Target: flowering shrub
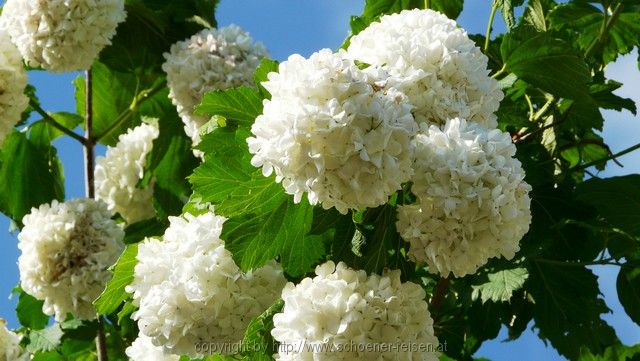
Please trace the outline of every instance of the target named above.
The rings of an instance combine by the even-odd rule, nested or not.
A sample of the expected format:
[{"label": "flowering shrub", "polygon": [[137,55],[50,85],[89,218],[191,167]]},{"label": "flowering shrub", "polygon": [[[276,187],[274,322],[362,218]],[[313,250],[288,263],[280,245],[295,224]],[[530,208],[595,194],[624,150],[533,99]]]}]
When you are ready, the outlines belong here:
[{"label": "flowering shrub", "polygon": [[[129,360],[134,361],[323,360],[472,360],[483,342],[496,338],[503,327],[515,340],[532,324],[538,336],[570,360],[637,359],[639,346],[624,345],[601,315],[609,311],[592,270],[601,265],[620,267],[616,285],[620,303],[633,321],[639,324],[640,248],[639,175],[599,179],[597,173],[618,157],[638,149],[639,145],[614,153],[599,136],[604,124],[602,109],[636,112],[635,103],[614,93],[622,85],[605,77],[607,64],[640,45],[639,13],[636,1],[492,1],[487,33],[471,36],[455,22],[464,0],[366,0],[362,14],[351,19],[351,32],[339,50],[321,49],[306,58],[296,53],[280,63],[269,58],[266,48],[235,25],[217,29],[215,0],[155,1],[7,0],[0,19],[0,211],[12,219],[19,234],[18,330],[10,331],[0,321],[0,360]],[[26,79],[31,66],[54,72],[84,70],[75,81],[77,113],[46,112]],[[57,155],[59,137],[70,137],[84,148],[86,197],[65,201],[64,168]],[[508,31],[496,36],[491,30],[500,10]],[[97,145],[106,146],[106,156],[94,157]]]}]

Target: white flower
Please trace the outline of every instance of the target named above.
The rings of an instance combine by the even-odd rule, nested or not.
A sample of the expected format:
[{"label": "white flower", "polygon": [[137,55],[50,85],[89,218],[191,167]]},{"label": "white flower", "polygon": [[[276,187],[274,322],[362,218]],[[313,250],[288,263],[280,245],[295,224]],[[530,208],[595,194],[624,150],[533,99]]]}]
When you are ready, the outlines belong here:
[{"label": "white flower", "polygon": [[61,321],[65,320],[69,312],[77,319],[94,319],[96,311],[92,303],[100,294],[111,277],[108,268],[116,262],[124,247],[122,240],[125,232],[110,218],[111,214],[103,202],[90,199],[76,199],[61,204],[54,200],[50,205],[46,204],[34,209],[23,218],[24,227],[18,237],[19,241],[18,246],[22,253],[18,261],[22,289],[39,300],[44,300],[43,313],[55,316],[56,320]]},{"label": "white flower", "polygon": [[409,256],[420,263],[426,262],[432,271],[445,276],[451,273],[459,277],[473,273],[491,258],[501,256],[511,260],[519,249],[519,241],[528,230],[531,221],[529,192],[531,188],[524,180],[525,175],[520,163],[515,157],[516,148],[508,134],[497,129],[488,130],[474,123],[469,123],[459,119],[453,119],[447,123],[443,130],[436,126],[423,126],[424,133],[416,137],[416,155],[412,191],[418,198],[417,204],[401,206],[398,212],[398,229],[402,237],[411,244]]},{"label": "white flower", "polygon": [[[271,334],[281,344],[276,359],[281,360],[312,360],[316,361],[333,360],[438,360],[437,352],[423,352],[427,348],[431,351],[437,350],[438,341],[434,334],[433,323],[425,299],[425,292],[419,285],[410,282],[402,283],[400,279],[400,271],[389,271],[381,276],[374,274],[367,276],[366,272],[349,269],[344,263],[335,264],[330,261],[316,268],[316,277],[303,279],[297,286],[289,282],[282,292],[284,310],[273,317],[274,327]],[[424,347],[422,351],[412,352],[411,347]],[[367,352],[367,347],[378,347]]]},{"label": "white flower", "polygon": [[199,356],[196,344],[207,344],[222,348],[226,345],[240,342],[251,319],[265,311],[277,298],[286,281],[280,266],[273,261],[252,273],[244,274],[235,263],[220,237],[224,218],[207,213],[199,216],[170,217],[170,226],[164,234],[164,240],[149,239],[140,244],[132,284],[125,289],[133,295],[134,303],[140,308],[133,315],[139,326],[141,333],[151,338],[154,345],[163,347],[164,352],[179,355]]},{"label": "white flower", "polygon": [[372,66],[380,66],[390,74],[390,78],[386,80],[388,86],[392,86],[405,93],[415,107],[414,114],[416,121],[443,124],[450,119],[458,116],[494,129],[497,125],[495,113],[503,96],[497,81],[488,76],[489,72],[487,68],[488,60],[463,29],[458,28],[456,23],[440,13],[430,10],[405,10],[398,14],[386,15],[352,38],[348,50],[349,56]]},{"label": "white flower", "polygon": [[0,146],[15,125],[21,120],[21,115],[28,105],[29,99],[24,93],[25,88],[27,85],[27,74],[24,68],[21,56],[4,29],[0,29]]},{"label": "white flower", "polygon": [[380,206],[411,177],[412,137],[418,129],[405,96],[393,89],[380,92],[370,76],[356,67],[351,61],[344,58],[344,53],[333,54],[330,50],[324,49],[307,59],[295,54],[280,65],[279,73],[269,73],[269,80],[263,84],[273,97],[264,101],[264,111],[256,120],[252,128],[254,137],[248,139],[253,165],[262,168],[265,177],[275,171],[277,182],[282,182],[284,189],[299,202],[306,191],[311,204],[321,203],[325,209],[334,207],[343,214],[348,210]]},{"label": "white flower", "polygon": [[34,0],[7,0],[2,12],[2,19],[3,25],[8,31],[12,39],[29,65],[36,67],[41,66],[45,69],[54,72],[76,71],[89,68],[102,49],[111,43],[111,38],[115,35],[117,25],[125,19],[124,0],[48,0],[44,1]]},{"label": "white flower", "polygon": [[114,147],[107,147],[106,157],[98,157],[96,161],[95,174],[96,198],[106,202],[110,211],[120,214],[127,223],[132,223],[153,217],[155,213],[152,202],[153,192],[153,186],[150,185],[142,189],[136,186],[144,175],[144,168],[146,164],[146,159],[152,148],[154,139],[158,138],[159,132],[157,126],[149,124],[143,124],[135,128],[129,130],[126,134],[120,135],[118,144]]},{"label": "white flower", "polygon": [[125,351],[130,361],[177,361],[181,358],[176,355],[168,355],[164,353],[162,347],[155,346],[150,338],[141,333],[140,333],[137,339]]},{"label": "white flower", "polygon": [[19,344],[21,337],[7,328],[5,320],[0,319],[0,361],[10,361],[27,360],[28,356],[24,353]]},{"label": "white flower", "polygon": [[172,45],[170,52],[165,54],[166,61],[163,66],[163,70],[167,73],[167,79],[170,92],[170,97],[185,125],[185,133],[191,137],[195,146],[200,140],[199,128],[210,119],[205,116],[193,115],[194,109],[201,101],[205,93],[215,90],[221,90],[244,85],[253,86],[253,75],[260,63],[261,59],[268,56],[268,52],[261,43],[254,43],[250,35],[239,27],[234,25],[218,29],[205,29],[188,39]]}]

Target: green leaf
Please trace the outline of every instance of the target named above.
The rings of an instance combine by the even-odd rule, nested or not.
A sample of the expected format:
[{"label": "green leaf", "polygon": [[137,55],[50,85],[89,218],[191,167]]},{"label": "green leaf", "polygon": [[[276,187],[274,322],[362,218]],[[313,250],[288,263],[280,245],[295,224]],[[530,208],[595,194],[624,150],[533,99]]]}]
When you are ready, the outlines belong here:
[{"label": "green leaf", "polygon": [[260,354],[260,353],[269,355],[277,353],[276,342],[271,335],[271,331],[274,327],[273,322],[273,316],[282,311],[284,304],[283,300],[278,300],[273,304],[264,312],[252,320],[248,326],[242,343],[249,350],[245,350],[244,354],[253,355]]},{"label": "green leaf", "polygon": [[[586,1],[574,1],[559,5],[550,12],[549,19],[551,28],[561,30],[569,29],[576,34],[578,46],[583,50],[589,49],[594,42],[598,41],[605,17],[604,13],[598,6],[590,4]],[[599,56],[605,65],[615,60],[619,54],[627,54],[640,44],[640,13],[631,6],[626,6],[609,29],[607,35],[604,39],[604,45],[598,49]]]},{"label": "green leaf", "polygon": [[631,319],[638,324],[640,324],[640,308],[638,307],[640,304],[640,266],[631,264],[625,264],[621,268],[617,278],[617,291],[620,302]]},{"label": "green leaf", "polygon": [[597,354],[595,355],[589,352],[580,355],[579,361],[636,361],[640,353],[640,344],[633,346],[628,346],[620,344],[616,344],[607,348],[603,354]]},{"label": "green leaf", "polygon": [[21,290],[16,309],[17,315],[21,325],[33,330],[41,330],[45,328],[49,321],[49,317],[43,313],[42,309],[44,301],[39,300]]},{"label": "green leaf", "polygon": [[233,88],[225,90],[217,90],[205,94],[201,103],[196,109],[195,113],[199,115],[218,115],[226,118],[235,120],[244,125],[251,125],[254,121],[256,117],[262,113],[262,98],[256,90],[244,86],[237,88]]},{"label": "green leaf", "polygon": [[582,349],[598,354],[602,352],[616,340],[615,331],[607,323],[602,320],[600,314],[610,312],[603,300],[601,299],[596,276],[588,269],[575,266],[568,266],[538,261],[534,261],[529,268],[530,276],[526,283],[526,288],[530,293],[535,303],[533,314],[536,327],[540,329],[539,336],[543,339],[549,340],[559,353],[570,359],[577,359]]},{"label": "green leaf", "polygon": [[498,3],[502,11],[502,14],[508,29],[510,30],[514,28],[516,24],[514,13],[514,8],[523,4],[524,0],[498,0]]},{"label": "green leaf", "polygon": [[640,236],[640,175],[627,175],[629,176],[615,177],[604,179],[593,178],[579,185],[576,190],[576,197],[578,200],[593,206],[598,210],[600,216],[604,218],[608,223],[617,228],[621,229],[634,236]]},{"label": "green leaf", "polygon": [[440,12],[446,15],[450,18],[455,20],[462,13],[464,2],[464,0],[432,0],[431,5],[432,9]]},{"label": "green leaf", "polygon": [[324,247],[321,236],[309,235],[313,216],[313,208],[304,200],[299,204],[294,204],[292,197],[285,194],[281,185],[276,183],[274,175],[265,178],[260,170],[250,165],[250,156],[246,142],[247,130],[229,127],[221,127],[204,137],[202,148],[206,155],[205,161],[189,179],[193,186],[195,195],[205,202],[210,202],[215,205],[216,213],[230,218],[224,224],[222,237],[226,242],[227,248],[233,253],[237,263],[245,270],[262,266],[267,261],[279,256],[286,272],[293,276],[301,275],[309,271],[312,267],[324,254]]},{"label": "green leaf", "polygon": [[34,353],[44,351],[50,351],[56,349],[60,344],[63,332],[59,324],[55,324],[43,330],[34,330],[29,333],[29,343],[26,347],[27,351]]},{"label": "green leaf", "polygon": [[591,78],[589,70],[581,56],[574,51],[569,44],[549,33],[532,33],[524,30],[513,33],[508,33],[504,38],[501,48],[502,57],[508,71],[515,73],[519,78],[543,90],[560,97],[575,99],[580,99],[588,97],[588,84]]},{"label": "green leaf", "polygon": [[528,24],[534,27],[537,31],[542,32],[547,31],[547,26],[545,16],[545,10],[541,0],[529,0],[526,8],[524,14],[524,21]]},{"label": "green leaf", "polygon": [[137,260],[138,244],[129,244],[125,249],[123,253],[120,257],[114,268],[113,277],[107,284],[106,288],[94,303],[99,314],[107,315],[116,311],[122,302],[124,302],[130,295],[125,291],[125,287],[133,281],[134,270]]},{"label": "green leaf", "polygon": [[514,291],[521,289],[529,275],[525,268],[515,268],[511,269],[503,270],[488,274],[488,281],[481,284],[472,286],[473,290],[472,297],[473,300],[480,298],[484,303],[490,300],[494,302],[506,302],[510,300]]},{"label": "green leaf", "polygon": [[39,352],[33,355],[32,361],[66,361],[64,357],[58,353],[54,351],[51,351],[47,352]]},{"label": "green leaf", "polygon": [[39,146],[28,139],[20,132],[15,131],[8,136],[3,145],[0,157],[0,210],[21,225],[22,217],[30,212],[31,208],[50,202],[55,199],[60,201],[64,200],[64,183],[62,165],[56,154],[56,149],[50,146]]}]

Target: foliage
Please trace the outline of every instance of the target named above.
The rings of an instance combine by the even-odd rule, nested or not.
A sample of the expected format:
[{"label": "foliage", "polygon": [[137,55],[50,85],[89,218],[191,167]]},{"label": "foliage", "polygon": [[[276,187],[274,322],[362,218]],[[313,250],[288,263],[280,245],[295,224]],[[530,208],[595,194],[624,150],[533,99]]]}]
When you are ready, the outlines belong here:
[{"label": "foliage", "polygon": [[[501,35],[481,34],[471,36],[488,56],[493,78],[498,78],[506,96],[498,113],[499,128],[511,133],[531,186],[533,223],[514,260],[492,260],[475,274],[445,281],[406,257],[406,244],[395,229],[397,207],[414,199],[408,188],[398,192],[382,207],[344,214],[310,205],[305,198],[297,205],[276,180],[252,165],[246,139],[269,94],[260,84],[279,63],[266,59],[255,73],[256,86],[208,92],[196,112],[213,117],[197,149],[204,154],[203,162],[195,158],[178,114],[168,98],[165,77],[161,69],[162,55],[175,41],[182,40],[205,26],[215,26],[215,0],[126,0],[128,17],[110,46],[93,65],[93,141],[113,146],[121,135],[147,117],[158,119],[160,135],[154,142],[140,186],[154,186],[155,218],[127,226],[125,242],[129,244],[113,269],[114,276],[94,305],[105,320],[110,360],[127,360],[124,351],[139,331],[129,315],[136,310],[124,288],[132,281],[139,241],[163,234],[169,218],[211,202],[217,214],[227,217],[222,236],[238,265],[247,272],[277,257],[290,281],[299,281],[324,260],[343,261],[354,268],[380,273],[386,268],[402,269],[402,279],[422,284],[431,299],[442,299],[432,310],[437,337],[448,345],[442,359],[471,360],[484,341],[497,337],[500,327],[507,327],[510,340],[517,339],[531,324],[541,338],[570,360],[630,360],[640,354],[639,346],[625,346],[601,315],[609,313],[592,268],[608,264],[620,269],[617,281],[618,297],[629,317],[640,326],[640,174],[604,179],[593,173],[606,168],[617,157],[599,134],[605,122],[602,109],[636,112],[636,103],[614,93],[622,84],[604,77],[605,66],[640,45],[640,3],[632,0],[569,1],[537,0],[493,0],[492,15],[502,14],[509,31]],[[77,113],[46,113],[40,109],[33,88],[27,92],[33,101],[27,112],[38,115],[12,132],[0,149],[0,210],[18,225],[31,208],[65,197],[63,169],[53,141],[66,134],[51,122],[73,131],[83,124],[86,106],[86,85],[84,75],[75,80]],[[35,355],[33,360],[95,360],[93,338],[98,322],[73,320],[53,325],[41,311],[42,303],[18,289],[18,314],[24,346]],[[351,17],[351,34],[356,34],[384,15],[428,5],[454,19],[462,12],[464,0],[366,0],[363,14]],[[269,331],[283,302],[278,302],[250,323],[244,343],[260,345],[261,353],[251,348],[236,357],[213,355],[204,360],[270,360],[275,345]]]}]

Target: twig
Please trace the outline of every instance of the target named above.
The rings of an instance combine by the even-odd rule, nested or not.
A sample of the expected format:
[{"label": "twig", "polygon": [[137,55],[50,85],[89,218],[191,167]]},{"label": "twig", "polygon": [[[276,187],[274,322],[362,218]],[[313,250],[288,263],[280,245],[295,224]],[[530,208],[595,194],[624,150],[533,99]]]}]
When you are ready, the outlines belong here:
[{"label": "twig", "polygon": [[610,160],[613,160],[636,150],[640,149],[640,143],[614,154],[610,154],[610,155],[604,158],[587,163],[580,165],[574,166],[576,167],[571,168],[571,171],[574,171],[588,168]]},{"label": "twig", "polygon": [[40,106],[37,102],[30,98],[30,104],[33,109],[42,116],[44,121],[50,124],[55,128],[74,139],[78,141],[84,145],[86,141],[86,139],[80,135],[67,128],[58,122]]}]

